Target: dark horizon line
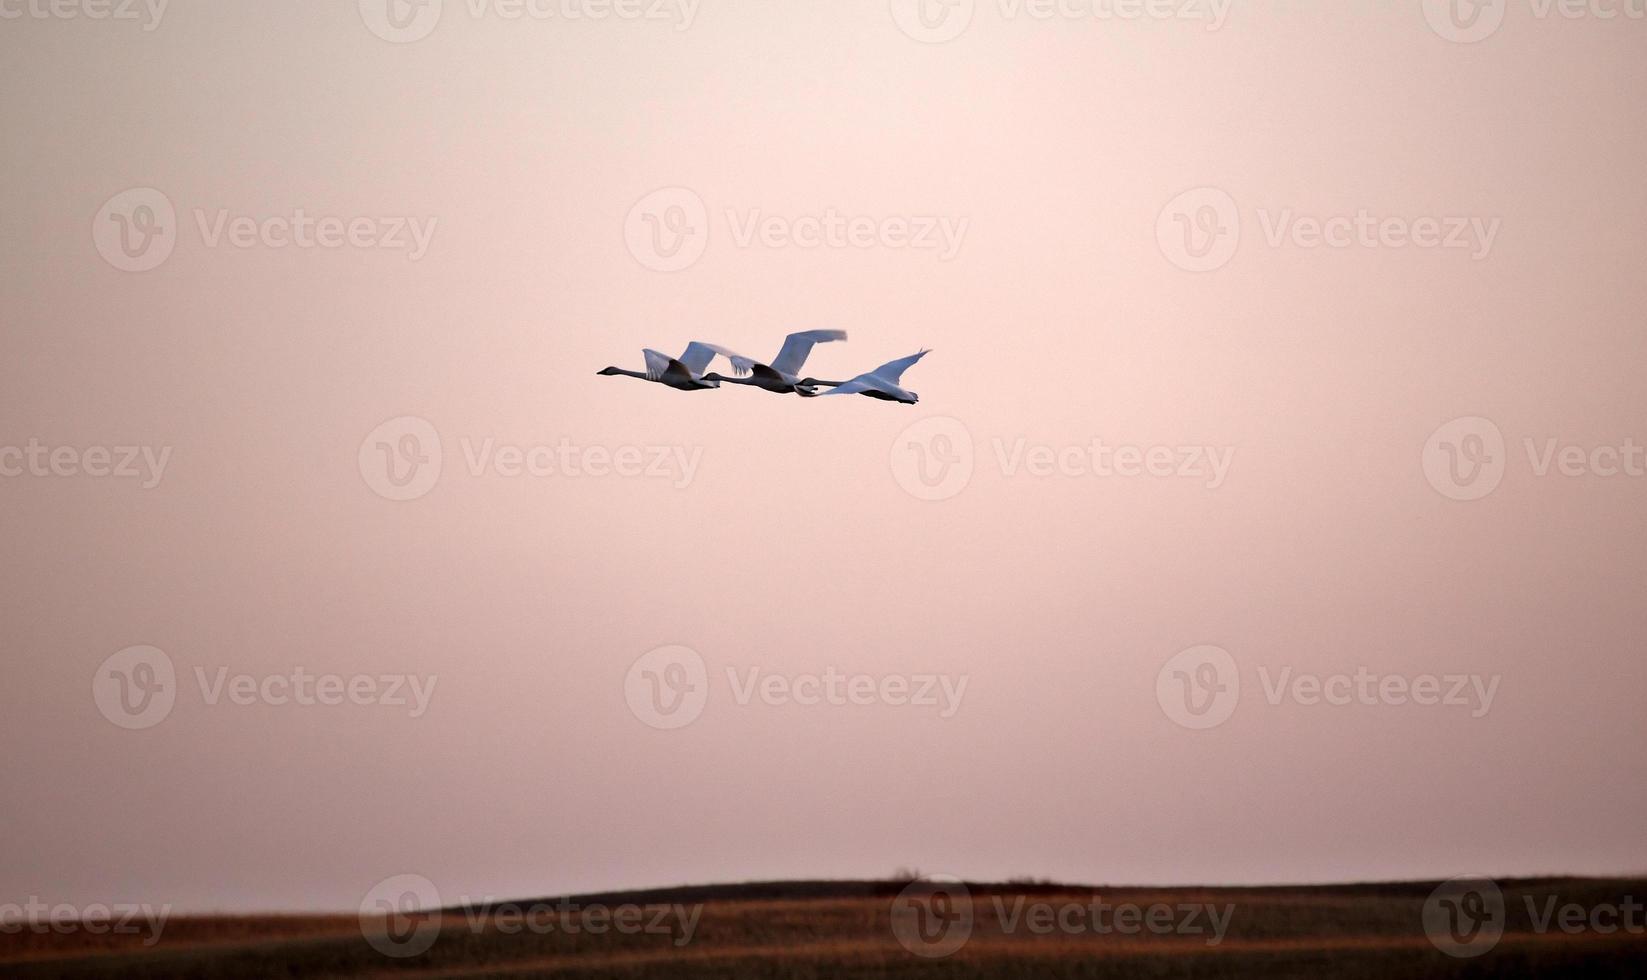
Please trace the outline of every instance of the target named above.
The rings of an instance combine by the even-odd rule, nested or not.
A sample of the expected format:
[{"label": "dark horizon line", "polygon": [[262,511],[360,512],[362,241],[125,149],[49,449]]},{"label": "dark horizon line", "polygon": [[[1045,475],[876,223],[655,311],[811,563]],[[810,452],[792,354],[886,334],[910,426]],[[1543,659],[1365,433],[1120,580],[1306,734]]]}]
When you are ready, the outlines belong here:
[{"label": "dark horizon line", "polygon": [[[440,906],[441,914],[462,914],[486,909],[545,906],[695,904],[723,901],[765,901],[791,899],[894,897],[910,885],[927,879],[923,877],[771,879],[689,885],[678,885],[532,897],[491,899],[488,906],[473,903]],[[1409,890],[1425,896],[1442,882],[1469,875],[1457,875],[1444,878],[1393,879],[1252,884],[1090,884],[1034,879],[990,881],[958,879],[972,893],[1051,894],[1065,892],[1093,892],[1204,891],[1258,893],[1297,892],[1398,894]],[[1487,876],[1501,888],[1519,888],[1554,883],[1647,883],[1647,872],[1605,875],[1559,873],[1497,877]],[[267,911],[184,912],[173,915],[172,919],[288,917],[357,917],[360,909],[290,910]]]}]

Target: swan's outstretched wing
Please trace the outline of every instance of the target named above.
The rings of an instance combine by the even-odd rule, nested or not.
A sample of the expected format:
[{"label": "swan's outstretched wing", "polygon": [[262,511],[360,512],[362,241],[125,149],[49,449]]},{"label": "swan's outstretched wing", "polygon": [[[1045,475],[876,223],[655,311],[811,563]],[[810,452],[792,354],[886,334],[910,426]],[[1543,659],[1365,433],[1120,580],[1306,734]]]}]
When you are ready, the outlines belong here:
[{"label": "swan's outstretched wing", "polygon": [[734,375],[741,377],[749,373],[755,362],[723,346],[697,341],[692,341],[678,360],[695,376],[701,376],[717,354],[726,358],[731,364]]},{"label": "swan's outstretched wing", "polygon": [[815,343],[820,343],[847,340],[847,332],[840,330],[814,330],[794,333],[787,336],[777,357],[771,362],[770,366],[781,373],[789,375],[798,375]]},{"label": "swan's outstretched wing", "polygon": [[645,372],[649,380],[660,381],[669,368],[672,359],[667,355],[652,349],[642,349],[645,361]]},{"label": "swan's outstretched wing", "polygon": [[869,376],[863,375],[836,386],[829,390],[817,392],[817,396],[821,397],[826,396],[861,393],[875,388]]},{"label": "swan's outstretched wing", "polygon": [[874,375],[896,384],[900,383],[901,376],[906,370],[924,357],[930,351],[924,349],[917,353],[885,364],[871,372]]}]

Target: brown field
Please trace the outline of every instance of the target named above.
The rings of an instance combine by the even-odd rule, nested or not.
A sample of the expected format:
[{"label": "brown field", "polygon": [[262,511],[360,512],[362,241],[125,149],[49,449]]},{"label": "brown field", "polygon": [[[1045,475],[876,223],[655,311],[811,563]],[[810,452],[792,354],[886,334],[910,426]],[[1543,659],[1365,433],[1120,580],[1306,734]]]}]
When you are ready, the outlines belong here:
[{"label": "brown field", "polygon": [[[1536,930],[1527,902],[1542,910],[1550,897],[1587,908],[1647,900],[1647,881],[1610,879],[1502,880],[1506,912],[1504,937],[1480,958],[1460,959],[1440,953],[1424,933],[1420,910],[1436,883],[1256,888],[1101,888],[1035,884],[970,885],[974,919],[968,941],[949,957],[915,956],[898,942],[891,923],[902,882],[804,882],[681,888],[515,904],[535,910],[536,928],[524,928],[499,909],[447,908],[431,926],[432,946],[414,957],[390,958],[370,946],[355,915],[172,918],[151,947],[139,937],[29,932],[0,934],[0,973],[8,977],[239,977],[344,976],[425,977],[830,978],[879,977],[940,978],[1530,977],[1539,976],[1638,977],[1647,974],[1647,936],[1634,932]],[[1070,928],[1037,935],[1012,909],[1089,907],[1095,898],[1111,906],[1210,905],[1230,911],[1223,939],[1177,926],[1158,934],[1095,933],[1071,911]],[[658,931],[595,935],[566,932],[567,908],[615,908],[642,906],[632,923],[658,922]]]}]

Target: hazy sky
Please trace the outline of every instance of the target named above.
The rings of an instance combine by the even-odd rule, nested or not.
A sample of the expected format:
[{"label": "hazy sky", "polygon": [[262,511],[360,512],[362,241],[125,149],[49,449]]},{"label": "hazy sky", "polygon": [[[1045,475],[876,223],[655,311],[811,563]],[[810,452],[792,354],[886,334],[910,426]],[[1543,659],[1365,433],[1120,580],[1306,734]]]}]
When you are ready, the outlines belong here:
[{"label": "hazy sky", "polygon": [[[518,19],[477,0],[421,8],[174,0],[157,20],[93,20],[0,1],[0,536],[2,540],[0,901],[169,902],[181,909],[351,908],[383,877],[421,873],[449,899],[762,878],[886,875],[901,865],[977,878],[1033,875],[1094,882],[1236,882],[1647,870],[1642,743],[1647,518],[1646,304],[1647,19],[1552,13],[1530,0],[1450,22],[1441,3],[1248,3],[1162,20],[1123,3],[907,5],[883,0],[542,5]],[[834,381],[931,346],[905,380],[921,404],[782,397],[743,387],[688,394],[594,372],[701,338],[768,359],[790,329],[848,329],[807,367]],[[853,705],[744,693],[752,673],[785,686],[828,672],[933,684],[937,704],[897,703],[898,682]],[[378,684],[359,704],[276,704],[297,669]],[[647,698],[691,688],[706,697],[689,725],[654,728]],[[117,724],[119,697],[164,710]],[[1310,703],[1311,676],[1351,703]]]}]

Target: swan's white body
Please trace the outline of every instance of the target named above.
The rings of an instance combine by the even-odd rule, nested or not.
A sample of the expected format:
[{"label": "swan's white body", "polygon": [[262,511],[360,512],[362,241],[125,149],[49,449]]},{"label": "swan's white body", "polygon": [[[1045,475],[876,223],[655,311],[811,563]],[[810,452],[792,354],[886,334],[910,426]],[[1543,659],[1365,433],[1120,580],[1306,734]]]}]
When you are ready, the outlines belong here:
[{"label": "swan's white body", "polygon": [[835,386],[829,391],[818,393],[822,396],[858,394],[882,400],[891,400],[906,404],[918,403],[919,395],[901,386],[902,374],[926,355],[929,351],[923,350],[915,354],[885,364],[868,373],[863,374]]},{"label": "swan's white body", "polygon": [[724,356],[732,363],[735,374],[748,374],[748,360],[722,346],[693,340],[678,359],[652,349],[642,349],[646,367],[644,373],[609,367],[597,373],[606,376],[625,376],[663,384],[681,390],[701,390],[719,387],[720,376],[704,374],[716,355]]},{"label": "swan's white body", "polygon": [[829,383],[802,378],[800,372],[815,344],[847,340],[847,332],[839,330],[815,330],[794,333],[787,336],[778,355],[768,364],[737,356],[729,357],[736,373],[750,375],[747,379],[727,378],[717,375],[709,375],[706,379],[754,386],[776,393],[796,393],[808,397],[817,394],[816,387]]}]

